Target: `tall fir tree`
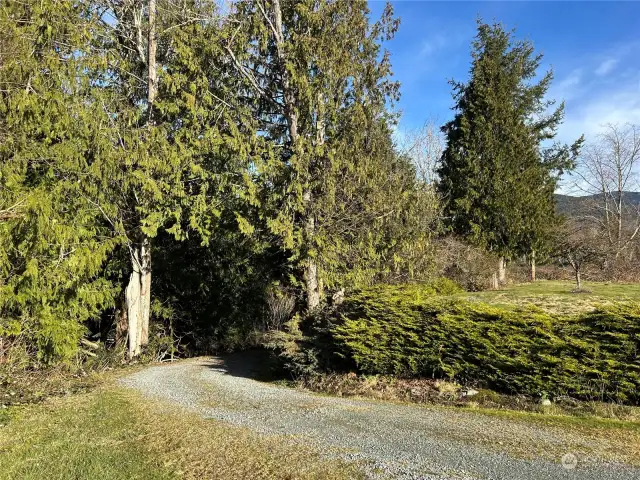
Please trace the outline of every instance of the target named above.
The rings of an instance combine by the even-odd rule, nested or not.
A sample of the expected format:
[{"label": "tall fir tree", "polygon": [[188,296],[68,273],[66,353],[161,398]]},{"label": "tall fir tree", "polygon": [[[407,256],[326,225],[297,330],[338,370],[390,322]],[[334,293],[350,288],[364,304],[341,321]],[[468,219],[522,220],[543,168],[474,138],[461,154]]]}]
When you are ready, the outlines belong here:
[{"label": "tall fir tree", "polygon": [[178,241],[196,234],[205,244],[214,231],[226,198],[234,199],[233,184],[242,182],[241,169],[235,161],[241,158],[247,136],[240,136],[238,125],[243,125],[241,114],[233,105],[237,94],[225,65],[221,39],[222,31],[215,1],[134,0],[130,1],[106,0],[103,13],[105,36],[97,39],[108,63],[99,82],[106,120],[102,130],[112,146],[109,150],[102,150],[92,163],[86,185],[88,199],[99,208],[112,231],[120,237],[129,258],[129,279],[124,292],[122,321],[126,326],[130,357],[136,357],[148,340],[151,300],[153,239],[164,230]]},{"label": "tall fir tree", "polygon": [[354,282],[373,277],[374,265],[393,264],[394,253],[409,237],[393,238],[389,230],[405,221],[406,206],[416,198],[418,185],[407,162],[400,161],[393,150],[390,126],[394,119],[387,111],[388,103],[397,99],[399,85],[392,80],[389,54],[381,49],[382,41],[390,39],[399,25],[389,5],[378,22],[370,23],[368,7],[364,1],[309,0],[290,2],[256,0],[237,3],[234,18],[236,28],[229,41],[228,52],[238,71],[246,80],[246,93],[258,122],[258,129],[270,145],[256,164],[253,179],[257,187],[257,196],[265,224],[290,259],[292,283],[303,286],[307,310],[318,307],[325,285],[334,288],[347,281]]},{"label": "tall fir tree", "polygon": [[544,244],[546,225],[555,222],[554,193],[561,174],[572,167],[582,139],[570,146],[558,144],[546,146],[555,136],[564,114],[564,103],[553,109],[555,101],[545,99],[553,78],[551,70],[535,83],[542,56],[535,53],[531,41],[518,41],[499,24],[489,25],[478,21],[478,33],[472,45],[472,62],[469,83],[451,82],[454,92],[456,116],[443,127],[447,144],[437,171],[439,178],[438,189],[444,201],[444,212],[451,230],[498,256],[499,281],[504,284],[505,260],[519,254],[530,254]]}]

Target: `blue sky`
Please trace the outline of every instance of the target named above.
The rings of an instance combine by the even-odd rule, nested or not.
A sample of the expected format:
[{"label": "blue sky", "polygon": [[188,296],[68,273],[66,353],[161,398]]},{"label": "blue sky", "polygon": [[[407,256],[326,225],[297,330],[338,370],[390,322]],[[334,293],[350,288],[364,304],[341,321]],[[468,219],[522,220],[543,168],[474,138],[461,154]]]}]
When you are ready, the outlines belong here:
[{"label": "blue sky", "polygon": [[[451,117],[452,97],[448,79],[467,81],[470,61],[470,43],[475,33],[475,19],[479,14],[485,22],[499,21],[510,29],[515,27],[517,39],[527,38],[533,41],[537,51],[544,54],[543,69],[553,68],[555,79],[549,96],[566,102],[566,120],[559,132],[560,139],[569,143],[583,133],[588,138],[599,130],[600,125],[610,122],[625,122],[640,123],[640,2],[455,2],[397,1],[392,4],[402,23],[395,39],[384,45],[391,52],[395,78],[402,83],[402,98],[397,108],[402,111],[399,132],[418,127],[432,117],[442,124]],[[384,7],[383,1],[369,1],[373,19],[377,18]]]}]

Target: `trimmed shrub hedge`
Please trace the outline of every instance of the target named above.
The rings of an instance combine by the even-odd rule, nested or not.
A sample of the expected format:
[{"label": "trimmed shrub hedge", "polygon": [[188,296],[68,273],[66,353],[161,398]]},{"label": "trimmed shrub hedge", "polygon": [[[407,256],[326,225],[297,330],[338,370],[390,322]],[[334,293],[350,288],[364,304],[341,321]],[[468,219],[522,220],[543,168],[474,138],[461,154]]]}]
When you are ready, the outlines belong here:
[{"label": "trimmed shrub hedge", "polygon": [[628,303],[605,307],[574,317],[553,317],[537,308],[510,310],[484,304],[439,299],[418,286],[398,287],[378,287],[358,292],[347,298],[332,320],[333,345],[346,360],[353,361],[361,372],[371,374],[389,374],[407,377],[423,377],[446,378],[464,383],[483,386],[507,393],[556,396],[567,395],[578,398],[639,404],[640,400],[640,304]]}]

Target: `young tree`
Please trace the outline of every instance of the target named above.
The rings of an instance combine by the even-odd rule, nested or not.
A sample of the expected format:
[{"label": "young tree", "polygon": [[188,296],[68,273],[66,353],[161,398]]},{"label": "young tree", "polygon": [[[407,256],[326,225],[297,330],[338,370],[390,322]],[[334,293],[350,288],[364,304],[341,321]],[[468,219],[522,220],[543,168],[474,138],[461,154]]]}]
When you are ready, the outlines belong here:
[{"label": "young tree", "polygon": [[554,250],[557,257],[561,263],[568,263],[572,268],[574,273],[576,284],[576,292],[582,291],[582,281],[581,274],[584,265],[601,260],[604,252],[601,243],[601,238],[595,228],[590,224],[586,222],[577,220],[568,220],[560,225],[554,232]]},{"label": "young tree", "polygon": [[577,187],[583,192],[590,195],[588,218],[599,226],[606,240],[612,257],[616,260],[638,237],[640,230],[640,202],[631,195],[640,190],[640,179],[638,169],[640,165],[640,127],[632,124],[620,125],[609,124],[604,127],[604,131],[598,135],[595,141],[589,144],[580,158],[577,173],[578,178]]},{"label": "young tree", "polygon": [[453,82],[456,116],[443,127],[447,143],[438,170],[438,187],[444,201],[444,214],[452,230],[478,245],[499,256],[498,271],[499,283],[505,283],[505,260],[522,252],[530,254],[545,237],[539,231],[547,223],[553,222],[555,215],[553,195],[560,175],[572,165],[572,159],[579,148],[581,139],[571,147],[557,144],[547,150],[541,145],[555,137],[557,128],[563,117],[563,104],[546,114],[554,102],[544,100],[554,75],[549,71],[536,83],[531,81],[536,77],[542,56],[535,54],[531,41],[513,41],[513,32],[505,31],[500,24],[488,25],[479,21],[477,35],[472,46],[472,63],[469,83]]}]

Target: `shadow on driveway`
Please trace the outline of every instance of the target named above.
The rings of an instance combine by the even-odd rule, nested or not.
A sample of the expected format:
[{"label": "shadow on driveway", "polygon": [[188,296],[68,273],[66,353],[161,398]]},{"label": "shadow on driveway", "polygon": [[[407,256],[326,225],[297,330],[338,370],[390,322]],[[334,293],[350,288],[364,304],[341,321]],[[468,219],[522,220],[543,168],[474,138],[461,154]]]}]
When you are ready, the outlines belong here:
[{"label": "shadow on driveway", "polygon": [[278,361],[273,353],[263,349],[254,349],[240,352],[221,355],[213,358],[202,365],[231,376],[251,379],[264,382],[270,382],[280,380],[291,380],[284,371],[278,367]]}]

